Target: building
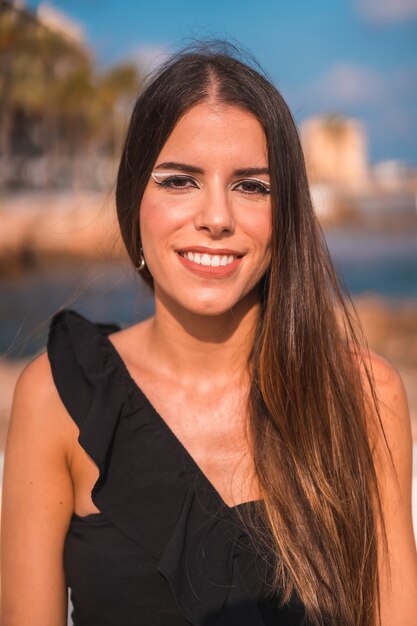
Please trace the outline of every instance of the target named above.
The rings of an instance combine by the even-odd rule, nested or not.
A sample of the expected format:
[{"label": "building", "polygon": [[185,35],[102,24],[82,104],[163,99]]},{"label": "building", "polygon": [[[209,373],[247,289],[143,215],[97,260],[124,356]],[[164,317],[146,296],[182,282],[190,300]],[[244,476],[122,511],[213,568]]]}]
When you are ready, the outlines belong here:
[{"label": "building", "polygon": [[355,190],[359,190],[364,187],[368,179],[367,135],[364,125],[357,120],[335,115],[308,118],[300,125],[300,133],[310,184],[326,184],[331,186]]}]

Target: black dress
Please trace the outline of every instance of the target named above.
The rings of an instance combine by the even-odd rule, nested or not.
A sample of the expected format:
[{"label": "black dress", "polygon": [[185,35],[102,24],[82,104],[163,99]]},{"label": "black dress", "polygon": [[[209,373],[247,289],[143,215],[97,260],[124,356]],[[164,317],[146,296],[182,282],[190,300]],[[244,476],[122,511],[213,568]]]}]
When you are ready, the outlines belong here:
[{"label": "black dress", "polygon": [[66,309],[56,314],[51,321],[47,349],[55,384],[63,402],[79,429],[79,443],[99,468],[99,477],[91,493],[93,502],[100,512],[83,517],[73,514],[64,549],[64,569],[74,608],[72,618],[75,626],[292,626],[303,625],[304,612],[297,599],[282,608],[278,595],[269,593],[267,583],[269,566],[242,523],[246,512],[253,512],[254,502],[228,507],[186,450],[131,377],[122,359],[106,335],[121,329],[117,325],[92,322],[73,310]]}]

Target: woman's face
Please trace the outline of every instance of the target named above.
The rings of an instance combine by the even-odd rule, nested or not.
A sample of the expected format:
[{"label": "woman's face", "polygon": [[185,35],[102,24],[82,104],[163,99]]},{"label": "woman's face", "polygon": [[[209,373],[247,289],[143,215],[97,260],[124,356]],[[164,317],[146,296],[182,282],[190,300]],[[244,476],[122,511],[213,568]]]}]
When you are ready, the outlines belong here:
[{"label": "woman's face", "polygon": [[147,266],[153,277],[156,298],[163,295],[194,314],[213,315],[224,313],[249,296],[266,271],[270,262],[271,208],[266,137],[260,123],[252,114],[233,106],[202,103],[193,107],[180,119],[160,153],[144,193],[140,208],[140,228],[142,245]]}]

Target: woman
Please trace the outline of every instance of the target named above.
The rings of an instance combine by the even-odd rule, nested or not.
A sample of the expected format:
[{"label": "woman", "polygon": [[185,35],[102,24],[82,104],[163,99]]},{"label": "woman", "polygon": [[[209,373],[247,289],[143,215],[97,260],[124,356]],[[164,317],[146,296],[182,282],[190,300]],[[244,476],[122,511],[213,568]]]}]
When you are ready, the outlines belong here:
[{"label": "woman", "polygon": [[116,198],[121,234],[132,262],[155,293],[155,316],[123,330],[112,324],[94,324],[71,309],[59,312],[51,322],[48,349],[25,368],[16,387],[6,454],[3,523],[3,626],[65,624],[67,583],[72,589],[75,625],[194,625],[331,624],[346,626],[412,626],[417,614],[417,563],[410,511],[411,449],[410,422],[402,382],[390,363],[364,350],[356,337],[354,313],[340,290],[311,206],[300,141],[288,108],[270,81],[231,52],[209,46],[179,54],[163,66],[137,100],[125,142],[118,175]]}]

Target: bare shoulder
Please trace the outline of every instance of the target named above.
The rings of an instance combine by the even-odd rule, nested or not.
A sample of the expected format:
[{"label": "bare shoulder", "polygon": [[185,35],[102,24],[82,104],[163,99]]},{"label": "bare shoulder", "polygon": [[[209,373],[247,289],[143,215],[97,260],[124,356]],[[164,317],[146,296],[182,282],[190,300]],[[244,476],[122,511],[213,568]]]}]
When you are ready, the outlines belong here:
[{"label": "bare shoulder", "polygon": [[[371,445],[378,482],[387,544],[379,536],[379,560],[381,599],[381,626],[407,626],[413,623],[417,610],[417,557],[411,509],[412,467],[412,439],[410,413],[404,385],[400,374],[393,364],[372,350],[359,363],[363,377],[365,394],[368,398],[370,431],[373,435]],[[371,386],[365,370],[369,371],[379,410],[379,417],[372,401]]]},{"label": "bare shoulder", "polygon": [[62,563],[63,545],[73,509],[73,487],[69,470],[67,456],[69,445],[73,438],[70,433],[71,423],[55,387],[47,354],[42,353],[27,364],[20,374],[15,386],[5,451],[4,474],[2,497],[1,548],[2,598],[0,619],[6,624],[63,624],[66,613],[66,589]]},{"label": "bare shoulder", "polygon": [[17,380],[14,391],[8,438],[9,440],[16,431],[21,433],[33,430],[34,434],[41,432],[44,439],[53,438],[56,444],[62,446],[62,450],[66,453],[74,426],[61,400],[54,382],[51,367],[46,351],[33,358],[22,370]]},{"label": "bare shoulder", "polygon": [[368,368],[374,377],[377,384],[384,387],[400,382],[401,378],[397,369],[392,362],[382,356],[369,348],[366,350],[359,350],[354,346],[350,344],[349,349],[351,353],[356,359],[358,364],[361,369],[363,375],[365,375],[365,366]]},{"label": "bare shoulder", "polygon": [[411,498],[412,460],[412,434],[410,414],[405,387],[398,369],[388,360],[372,350],[360,350],[355,346],[349,346],[349,350],[355,359],[360,372],[366,406],[367,427],[376,470],[381,486],[385,485],[389,494],[389,499],[394,500],[393,496]]},{"label": "bare shoulder", "polygon": [[17,380],[15,391],[15,395],[30,393],[35,397],[52,399],[56,392],[54,385],[50,363],[46,351],[44,351],[27,363],[22,370]]},{"label": "bare shoulder", "polygon": [[10,523],[5,525],[13,527],[11,520],[20,516],[23,520],[30,510],[32,516],[41,509],[50,509],[51,502],[59,504],[59,513],[66,520],[72,509],[73,493],[69,469],[69,458],[74,438],[72,421],[61,401],[54,383],[47,355],[43,352],[27,364],[20,374],[15,387],[5,449],[3,496],[3,515]]},{"label": "bare shoulder", "polygon": [[370,350],[361,357],[355,352],[362,378],[365,396],[369,401],[371,409],[369,417],[373,421],[376,416],[372,399],[371,383],[375,393],[379,408],[381,421],[379,424],[384,430],[389,443],[394,446],[403,445],[411,449],[412,442],[411,437],[411,425],[409,408],[404,383],[398,370],[394,364],[374,351]]},{"label": "bare shoulder", "polygon": [[374,351],[369,349],[369,356],[366,360],[372,371],[377,385],[380,392],[385,393],[395,390],[397,391],[403,387],[402,379],[398,370],[394,364]]},{"label": "bare shoulder", "polygon": [[410,413],[405,388],[400,374],[394,365],[374,352],[370,352],[367,365],[372,369],[373,383],[379,406],[380,420],[380,427],[375,450],[375,467],[378,478],[387,542],[386,546],[380,545],[380,556],[381,616],[382,626],[389,626],[394,623],[399,626],[407,626],[414,622],[417,611],[417,556],[412,516],[412,438]]}]

